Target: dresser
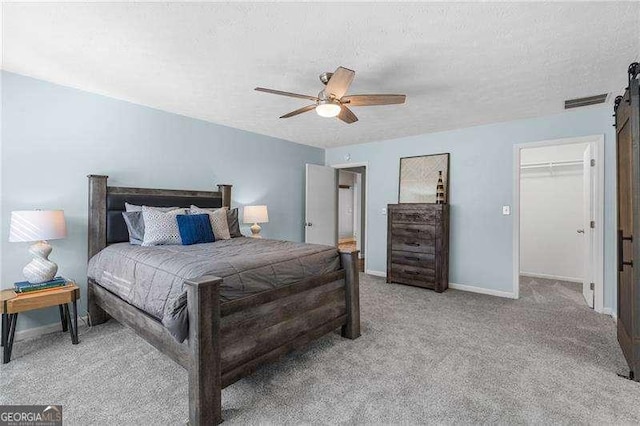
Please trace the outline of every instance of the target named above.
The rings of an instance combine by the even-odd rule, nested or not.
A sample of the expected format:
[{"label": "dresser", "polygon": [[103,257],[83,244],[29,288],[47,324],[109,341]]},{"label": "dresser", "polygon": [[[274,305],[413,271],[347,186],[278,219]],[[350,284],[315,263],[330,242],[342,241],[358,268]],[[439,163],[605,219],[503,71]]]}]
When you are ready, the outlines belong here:
[{"label": "dresser", "polygon": [[387,211],[388,216],[387,239],[387,282],[404,284],[428,288],[440,293],[448,288],[449,223],[449,204],[389,204]]}]

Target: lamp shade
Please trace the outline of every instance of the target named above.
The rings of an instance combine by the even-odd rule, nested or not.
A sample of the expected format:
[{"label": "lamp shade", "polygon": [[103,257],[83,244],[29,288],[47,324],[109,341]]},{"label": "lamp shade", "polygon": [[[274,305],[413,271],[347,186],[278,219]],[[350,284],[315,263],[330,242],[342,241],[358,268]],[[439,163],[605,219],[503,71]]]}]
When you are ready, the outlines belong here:
[{"label": "lamp shade", "polygon": [[268,216],[267,205],[258,205],[256,206],[245,206],[243,212],[243,223],[266,223],[269,221]]},{"label": "lamp shade", "polygon": [[11,242],[23,242],[58,239],[66,238],[67,233],[64,212],[61,210],[32,210],[28,211],[12,211],[11,218],[9,240]]}]

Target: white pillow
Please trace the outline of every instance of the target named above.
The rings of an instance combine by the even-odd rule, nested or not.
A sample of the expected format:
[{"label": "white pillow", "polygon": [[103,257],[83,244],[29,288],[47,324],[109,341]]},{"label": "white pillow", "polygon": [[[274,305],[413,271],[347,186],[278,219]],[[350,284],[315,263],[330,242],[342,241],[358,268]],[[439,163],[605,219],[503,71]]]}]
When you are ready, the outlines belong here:
[{"label": "white pillow", "polygon": [[190,210],[190,214],[208,214],[214,235],[216,240],[226,240],[231,239],[227,218],[228,207],[224,207],[216,209],[206,209],[200,208],[194,205],[191,205]]},{"label": "white pillow", "polygon": [[180,235],[176,216],[182,214],[186,213],[185,209],[177,209],[166,212],[161,211],[151,207],[142,206],[142,214],[145,226],[145,230],[143,240],[141,246],[169,245],[181,245],[182,241]]}]

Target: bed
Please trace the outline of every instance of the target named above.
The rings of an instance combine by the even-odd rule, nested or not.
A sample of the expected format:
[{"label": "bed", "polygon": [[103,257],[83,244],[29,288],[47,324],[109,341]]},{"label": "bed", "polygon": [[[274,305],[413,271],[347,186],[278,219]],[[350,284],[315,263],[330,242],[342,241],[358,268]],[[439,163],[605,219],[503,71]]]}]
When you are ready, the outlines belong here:
[{"label": "bed", "polygon": [[[359,290],[357,267],[357,251],[341,252],[322,246],[242,238],[194,246],[165,246],[155,251],[151,248],[130,246],[122,214],[125,202],[155,206],[187,207],[192,204],[205,208],[230,207],[231,185],[218,185],[218,191],[166,190],[107,186],[108,176],[89,175],[88,256],[90,260],[88,287],[88,311],[93,326],[113,318],[127,326],[187,370],[189,386],[189,423],[197,426],[222,423],[221,389],[250,374],[261,365],[275,360],[338,328],[344,337],[354,339],[360,335]],[[145,280],[132,279],[140,276],[151,277]]]}]

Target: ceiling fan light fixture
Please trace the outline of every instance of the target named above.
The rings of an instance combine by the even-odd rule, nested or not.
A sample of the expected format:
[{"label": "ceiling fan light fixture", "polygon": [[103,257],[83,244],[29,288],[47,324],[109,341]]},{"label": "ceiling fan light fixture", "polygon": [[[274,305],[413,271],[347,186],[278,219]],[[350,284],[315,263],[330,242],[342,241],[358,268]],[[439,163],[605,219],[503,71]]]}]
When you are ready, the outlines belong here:
[{"label": "ceiling fan light fixture", "polygon": [[340,113],[341,109],[340,104],[329,101],[320,101],[315,109],[319,116],[328,118],[335,117]]},{"label": "ceiling fan light fixture", "polygon": [[351,111],[350,106],[366,106],[404,104],[407,95],[397,94],[374,94],[346,95],[355,76],[355,71],[339,66],[334,73],[326,72],[320,75],[320,80],[326,87],[315,96],[307,95],[260,87],[255,87],[256,91],[295,98],[314,101],[313,103],[280,116],[281,119],[291,118],[315,109],[319,116],[329,118],[334,117],[347,124],[357,123],[358,117]]}]

